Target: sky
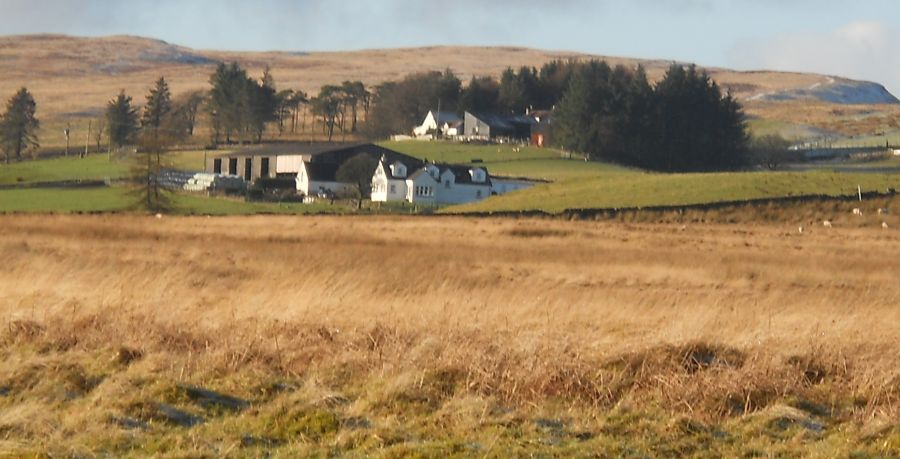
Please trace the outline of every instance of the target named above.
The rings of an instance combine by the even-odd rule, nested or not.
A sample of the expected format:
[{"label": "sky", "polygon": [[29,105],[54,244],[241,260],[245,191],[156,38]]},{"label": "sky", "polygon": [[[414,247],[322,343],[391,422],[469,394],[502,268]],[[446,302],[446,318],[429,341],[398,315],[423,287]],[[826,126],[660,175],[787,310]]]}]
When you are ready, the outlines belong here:
[{"label": "sky", "polygon": [[197,49],[314,51],[406,47],[433,45],[509,45],[607,55],[672,60],[745,70],[763,69],[822,73],[880,82],[897,95],[900,89],[900,0],[368,0],[0,0],[0,35],[54,33],[88,36],[124,34],[152,37]]}]

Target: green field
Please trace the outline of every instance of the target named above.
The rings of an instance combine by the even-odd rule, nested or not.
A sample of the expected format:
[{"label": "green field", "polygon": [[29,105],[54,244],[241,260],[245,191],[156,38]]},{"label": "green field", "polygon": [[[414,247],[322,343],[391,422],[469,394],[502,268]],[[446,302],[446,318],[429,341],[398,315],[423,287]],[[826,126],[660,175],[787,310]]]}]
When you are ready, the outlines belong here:
[{"label": "green field", "polygon": [[510,145],[491,145],[465,144],[445,142],[411,141],[403,142],[384,142],[379,144],[383,147],[422,159],[444,163],[468,163],[474,160],[481,160],[486,163],[490,163],[542,159],[557,159],[566,155],[558,150],[530,147],[518,147]]},{"label": "green field", "polygon": [[[883,191],[887,188],[900,188],[900,173],[893,173],[900,160],[892,159],[877,164],[886,168],[885,173],[841,173],[826,169],[804,172],[758,172],[674,174],[653,173],[602,163],[563,158],[560,152],[549,149],[535,149],[543,155],[543,159],[533,159],[538,156],[529,149],[523,149],[523,158],[513,160],[504,150],[502,159],[487,158],[484,163],[492,175],[533,178],[552,181],[529,189],[498,196],[476,203],[444,208],[443,212],[486,212],[540,210],[556,214],[567,209],[618,208],[682,205],[806,195],[854,195],[860,185],[864,191]],[[402,142],[389,145],[397,150],[420,157],[443,157],[446,162],[464,163],[474,156],[474,150],[485,148],[439,143],[417,142]]]},{"label": "green field", "polygon": [[110,161],[105,154],[92,154],[82,158],[75,156],[13,163],[8,165],[0,165],[0,184],[47,182],[78,180],[95,180],[109,178],[119,178],[127,175],[129,170],[129,164],[124,161],[114,159]]},{"label": "green field", "polygon": [[[567,159],[569,155],[557,150],[525,147],[516,152],[510,145],[468,145],[439,142],[389,142],[381,145],[413,156],[451,163],[467,163],[477,159],[495,176],[530,178],[545,181],[530,189],[493,197],[482,202],[444,208],[443,212],[488,212],[540,210],[556,214],[567,209],[622,208],[693,204],[804,195],[854,195],[858,185],[865,191],[883,191],[887,188],[900,188],[900,157],[865,163],[841,163],[833,167],[827,164],[816,166],[811,171],[689,174],[668,174],[652,173],[599,162],[586,162],[582,159]],[[0,190],[0,212],[102,212],[127,210],[135,200],[123,187],[78,189],[49,188]],[[115,157],[110,162],[103,153],[82,158],[74,157],[22,162],[0,167],[0,185],[127,177],[130,167],[129,160]],[[211,198],[200,195],[178,193],[174,198],[178,213],[218,215],[333,213],[355,212],[350,203],[305,205],[301,204],[251,203],[231,198]],[[186,151],[167,154],[167,162],[182,170],[200,170],[203,166],[204,151]],[[377,212],[409,212],[408,207],[399,210],[384,208]]]},{"label": "green field", "polygon": [[775,172],[693,174],[647,174],[633,173],[566,180],[547,184],[470,204],[445,208],[444,212],[486,212],[540,210],[552,213],[559,213],[567,209],[624,208],[699,204],[717,202],[809,195],[827,195],[836,196],[856,194],[858,184],[864,191],[884,191],[887,187],[900,188],[900,175],[847,174],[816,171],[799,173]]},{"label": "green field", "polygon": [[120,211],[129,207],[135,200],[126,193],[124,189],[115,187],[101,187],[97,188],[63,189],[59,188],[28,188],[0,191],[0,212],[7,213],[20,212],[24,213],[29,212],[43,213],[50,212],[66,213],[85,212],[103,212]]},{"label": "green field", "polygon": [[[43,213],[122,212],[134,209],[139,197],[132,191],[124,187],[110,187],[66,189],[64,188],[27,188],[8,190],[0,190],[0,213]],[[174,213],[186,215],[242,215],[265,214],[335,214],[352,212],[356,209],[348,202],[306,204],[291,203],[246,202],[238,198],[217,198],[185,193],[172,194],[174,209]]]},{"label": "green field", "polygon": [[[125,177],[130,173],[131,161],[120,154],[114,155],[110,158],[105,154],[90,154],[85,157],[73,156],[31,161],[25,161],[8,164],[0,164],[0,185],[23,183],[51,182],[81,180],[100,180],[108,178],[114,179]],[[192,171],[199,171],[204,170],[204,151],[178,151],[165,154],[164,161],[176,169]],[[206,152],[211,156],[213,152]]]}]

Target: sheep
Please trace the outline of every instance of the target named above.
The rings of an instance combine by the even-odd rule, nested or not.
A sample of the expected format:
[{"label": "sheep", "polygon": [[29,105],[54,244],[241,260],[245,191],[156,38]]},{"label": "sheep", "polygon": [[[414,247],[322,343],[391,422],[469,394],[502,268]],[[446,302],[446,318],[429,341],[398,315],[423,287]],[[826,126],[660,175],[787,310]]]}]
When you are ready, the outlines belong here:
[{"label": "sheep", "polygon": [[827,228],[833,228],[833,225],[831,221],[827,220],[823,221],[823,226]]},{"label": "sheep", "polygon": [[862,210],[859,208],[854,208],[852,212],[854,216],[855,215],[858,216],[862,216],[863,214]]},{"label": "sheep", "polygon": [[160,219],[162,218],[162,214],[161,213],[157,213],[155,216],[155,218]]},{"label": "sheep", "polygon": [[798,230],[800,234],[803,234],[804,232],[804,228],[801,224],[801,226],[799,226]]},{"label": "sheep", "polygon": [[886,222],[882,222],[882,229],[887,230],[889,227],[887,223]]},{"label": "sheep", "polygon": [[883,208],[878,208],[877,211],[878,215],[886,215],[890,213],[889,209]]}]

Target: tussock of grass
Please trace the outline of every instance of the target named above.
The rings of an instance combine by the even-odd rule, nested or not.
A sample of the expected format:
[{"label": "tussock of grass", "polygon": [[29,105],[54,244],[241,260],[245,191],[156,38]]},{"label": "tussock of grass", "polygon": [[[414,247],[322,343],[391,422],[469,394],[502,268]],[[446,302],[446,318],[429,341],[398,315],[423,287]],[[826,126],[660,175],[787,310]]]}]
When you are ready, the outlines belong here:
[{"label": "tussock of grass", "polygon": [[[679,226],[526,220],[295,218],[243,219],[15,216],[0,226],[0,245],[14,269],[0,273],[0,314],[0,435],[2,454],[105,455],[358,455],[439,457],[575,456],[591,450],[618,456],[884,455],[900,446],[897,421],[900,396],[895,334],[897,285],[890,267],[898,245],[891,231],[838,228],[799,236],[780,227]],[[518,228],[567,233],[566,237],[509,237]]]}]

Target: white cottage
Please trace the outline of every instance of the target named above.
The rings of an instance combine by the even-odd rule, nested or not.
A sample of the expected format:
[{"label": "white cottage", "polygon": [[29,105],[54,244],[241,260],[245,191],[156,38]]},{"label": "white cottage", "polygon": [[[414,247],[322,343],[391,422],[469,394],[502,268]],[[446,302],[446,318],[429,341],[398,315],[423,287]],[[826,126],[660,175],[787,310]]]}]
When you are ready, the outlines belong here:
[{"label": "white cottage", "polygon": [[480,167],[446,165],[429,163],[413,171],[409,171],[406,165],[399,161],[389,163],[382,158],[373,176],[371,198],[373,202],[391,202],[404,201],[429,205],[444,204],[456,204],[477,201],[491,196],[491,181],[487,171]]},{"label": "white cottage", "polygon": [[400,161],[389,162],[382,157],[374,173],[371,192],[371,201],[376,202],[401,201],[406,200],[407,194],[407,180],[408,172],[407,165]]},{"label": "white cottage", "polygon": [[[438,112],[433,110],[428,112],[422,124],[414,128],[413,132],[416,137],[427,137],[436,134],[451,135],[448,132],[452,127],[454,131],[453,135],[457,135],[457,128],[462,124],[463,120],[455,114],[450,112]],[[440,127],[440,133],[438,131]]]}]

